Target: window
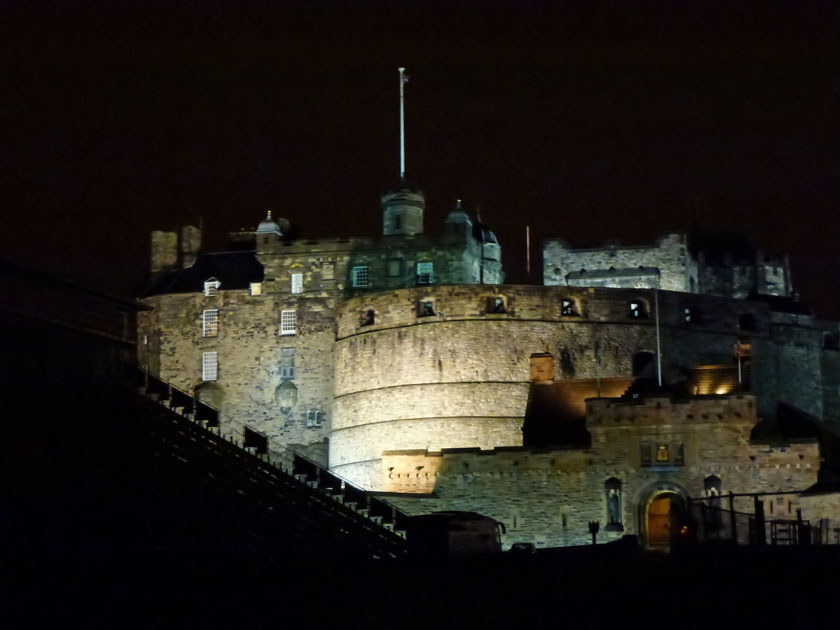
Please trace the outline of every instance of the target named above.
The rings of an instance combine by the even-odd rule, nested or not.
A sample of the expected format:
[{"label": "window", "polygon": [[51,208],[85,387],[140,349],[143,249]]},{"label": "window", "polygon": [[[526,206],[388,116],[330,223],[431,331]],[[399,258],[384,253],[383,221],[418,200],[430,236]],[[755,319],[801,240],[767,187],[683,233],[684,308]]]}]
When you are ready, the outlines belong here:
[{"label": "window", "polygon": [[418,302],[418,317],[426,317],[435,315],[434,301],[430,300],[426,300]]},{"label": "window", "polygon": [[218,280],[214,278],[210,278],[204,282],[204,293],[206,297],[212,297],[216,296],[219,288],[221,284]]},{"label": "window", "polygon": [[296,335],[296,310],[281,310],[280,333],[282,335]]},{"label": "window", "polygon": [[434,264],[431,262],[421,262],[417,264],[417,284],[425,285],[434,283]]},{"label": "window", "polygon": [[505,300],[503,297],[488,297],[487,313],[492,314],[502,314],[506,313],[506,309]]},{"label": "window", "polygon": [[607,509],[607,522],[606,531],[623,531],[622,518],[621,494],[622,486],[621,481],[615,478],[611,478],[606,481],[605,486]]},{"label": "window", "polygon": [[375,324],[375,312],[372,308],[362,312],[360,320],[360,326],[369,326]]},{"label": "window", "polygon": [[393,226],[394,230],[401,230],[402,228],[402,216],[398,214],[393,217]]},{"label": "window", "polygon": [[295,375],[295,347],[283,347],[281,350],[280,377],[284,379],[294,379]]},{"label": "window", "polygon": [[291,293],[298,294],[303,292],[303,273],[292,273],[291,276]]},{"label": "window", "polygon": [[683,319],[685,323],[697,323],[697,315],[696,308],[692,306],[688,306],[683,308]]},{"label": "window", "polygon": [[316,427],[321,425],[323,418],[323,414],[321,410],[315,409],[310,409],[307,414],[306,427]]},{"label": "window", "polygon": [[569,298],[563,298],[561,302],[561,316],[578,316],[579,314],[577,307],[576,300]]},{"label": "window", "polygon": [[257,282],[255,283],[250,283],[250,296],[258,296],[262,295],[262,283]]},{"label": "window", "polygon": [[648,313],[647,306],[645,302],[641,300],[633,300],[628,303],[628,316],[631,318],[648,318]]},{"label": "window", "polygon": [[202,369],[202,381],[214,381],[218,380],[218,352],[203,352]]},{"label": "window", "polygon": [[402,274],[402,259],[389,259],[388,262],[388,270],[387,272],[389,277],[400,277]]},{"label": "window", "polygon": [[369,270],[368,266],[354,266],[352,269],[352,286],[358,288],[369,287]]},{"label": "window", "polygon": [[334,263],[324,263],[322,266],[322,280],[334,280]]},{"label": "window", "polygon": [[219,329],[218,309],[213,309],[211,310],[204,310],[202,318],[202,332],[204,337],[218,337]]}]

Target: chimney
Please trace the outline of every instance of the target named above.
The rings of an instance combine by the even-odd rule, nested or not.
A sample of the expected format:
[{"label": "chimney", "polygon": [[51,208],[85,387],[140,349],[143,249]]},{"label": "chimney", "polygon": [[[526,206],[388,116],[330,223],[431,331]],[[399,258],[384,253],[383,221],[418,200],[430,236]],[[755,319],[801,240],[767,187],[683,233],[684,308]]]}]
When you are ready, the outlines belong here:
[{"label": "chimney", "polygon": [[168,232],[156,230],[151,232],[150,266],[150,274],[153,280],[177,266],[178,259],[177,236],[177,232]]},{"label": "chimney", "polygon": [[201,247],[202,233],[200,228],[190,225],[185,225],[181,227],[181,240],[180,247],[182,263],[183,268],[191,267],[195,261],[198,253]]}]

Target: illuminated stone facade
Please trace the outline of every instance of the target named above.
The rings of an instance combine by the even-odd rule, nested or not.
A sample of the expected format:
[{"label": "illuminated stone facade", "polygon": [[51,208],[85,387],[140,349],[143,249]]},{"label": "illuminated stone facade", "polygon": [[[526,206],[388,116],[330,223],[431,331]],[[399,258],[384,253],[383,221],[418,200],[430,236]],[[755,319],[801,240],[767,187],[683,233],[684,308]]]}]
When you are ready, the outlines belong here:
[{"label": "illuminated stone facade", "polygon": [[[458,206],[449,213],[439,238],[423,234],[423,195],[406,187],[383,196],[383,238],[288,240],[288,223],[267,217],[255,232],[233,235],[237,246],[229,252],[200,254],[200,232],[189,226],[180,234],[153,233],[151,286],[142,301],[149,308],[139,315],[139,361],[166,380],[221,409],[222,431],[240,438],[246,428],[264,436],[270,448],[290,446],[328,464],[335,473],[369,490],[396,493],[392,500],[411,513],[442,509],[475,510],[507,524],[507,543],[526,541],[546,546],[587,542],[586,521],[621,521],[602,533],[602,541],[644,530],[645,503],[663,488],[686,497],[703,496],[705,479],[715,474],[725,491],[803,490],[815,482],[820,456],[813,441],[771,446],[749,440],[757,420],[774,417],[781,402],[840,428],[840,328],[818,320],[791,297],[787,267],[759,286],[760,265],[728,277],[715,266],[722,259],[694,253],[682,235],[665,235],[654,247],[570,250],[557,240],[546,244],[546,286],[505,286],[497,237]],[[673,400],[654,396],[618,400],[632,384],[655,378],[658,323],[663,383],[680,386],[683,395]],[[641,443],[650,449],[679,447],[679,465],[642,465]],[[813,512],[829,512],[833,498],[808,498]],[[567,442],[563,431],[577,422],[577,433]],[[748,287],[768,293],[742,300]]]},{"label": "illuminated stone facade", "polygon": [[739,234],[697,234],[670,233],[661,237],[652,245],[627,246],[612,240],[597,248],[574,248],[561,239],[546,239],[543,243],[543,272],[545,285],[627,288],[654,288],[743,299],[753,294],[776,296],[794,296],[788,257],[784,254],[770,256],[752,247],[746,238]]},{"label": "illuminated stone facade", "polygon": [[[588,522],[600,522],[599,541],[606,542],[628,534],[645,536],[650,502],[661,494],[675,494],[684,500],[709,496],[710,480],[721,494],[799,491],[815,485],[821,457],[816,439],[783,444],[760,443],[749,438],[757,419],[755,398],[741,394],[677,400],[653,396],[640,401],[593,399],[587,401],[586,427],[591,436],[591,445],[585,448],[539,449],[455,450],[447,452],[414,451],[386,452],[383,456],[384,489],[392,493],[388,499],[410,513],[457,509],[479,511],[505,523],[504,543],[529,542],[541,547],[580,545],[591,542]],[[836,494],[816,496],[787,495],[781,517],[796,518],[795,509],[802,507],[806,518],[840,517],[840,510],[835,509]],[[751,499],[741,500],[735,509],[752,509]],[[611,515],[610,499],[617,508]]]}]

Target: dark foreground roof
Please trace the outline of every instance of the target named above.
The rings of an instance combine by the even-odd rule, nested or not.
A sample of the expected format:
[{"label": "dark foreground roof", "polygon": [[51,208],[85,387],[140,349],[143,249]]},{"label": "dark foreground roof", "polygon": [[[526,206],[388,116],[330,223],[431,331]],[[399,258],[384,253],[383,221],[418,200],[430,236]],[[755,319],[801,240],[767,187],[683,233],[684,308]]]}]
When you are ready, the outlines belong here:
[{"label": "dark foreground roof", "polygon": [[204,290],[204,282],[212,277],[220,281],[222,290],[248,289],[251,282],[261,282],[264,278],[264,269],[257,259],[254,251],[233,251],[217,253],[200,254],[193,265],[185,269],[179,269],[168,273],[153,282],[143,293],[142,297],[159,294],[174,293],[199,292]]},{"label": "dark foreground roof", "polygon": [[747,298],[750,301],[758,301],[766,303],[770,307],[773,312],[782,313],[787,313],[801,315],[812,315],[811,310],[804,304],[793,298],[782,296],[767,295],[755,293],[750,293]]}]

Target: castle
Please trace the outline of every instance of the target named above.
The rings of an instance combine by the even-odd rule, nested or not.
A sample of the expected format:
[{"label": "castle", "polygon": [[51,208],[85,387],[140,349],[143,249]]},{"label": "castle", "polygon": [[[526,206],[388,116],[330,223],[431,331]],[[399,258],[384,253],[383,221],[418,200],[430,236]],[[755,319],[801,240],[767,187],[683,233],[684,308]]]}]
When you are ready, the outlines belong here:
[{"label": "castle", "polygon": [[827,474],[817,439],[783,430],[782,414],[833,429],[840,426],[840,355],[837,323],[819,321],[796,299],[787,256],[766,256],[735,235],[667,234],[652,245],[628,247],[612,242],[598,249],[574,249],[558,238],[543,242],[543,286],[505,286],[500,244],[492,231],[458,203],[447,216],[439,237],[424,233],[424,193],[403,183],[381,196],[383,232],[380,238],[291,240],[288,221],[267,216],[255,231],[232,234],[230,251],[203,254],[199,228],[152,233],[150,285],[141,300],[148,309],[138,315],[139,364],[222,411],[222,429],[261,451],[288,447],[308,455],[357,486],[388,495],[388,500],[410,514],[452,509],[482,512],[507,525],[504,543],[531,542],[540,547],[588,543],[587,522],[603,524],[601,541],[638,533],[648,545],[664,544],[675,512],[690,498],[712,498],[728,493],[794,493],[784,507],[828,528],[840,515],[839,495],[819,489]]}]

